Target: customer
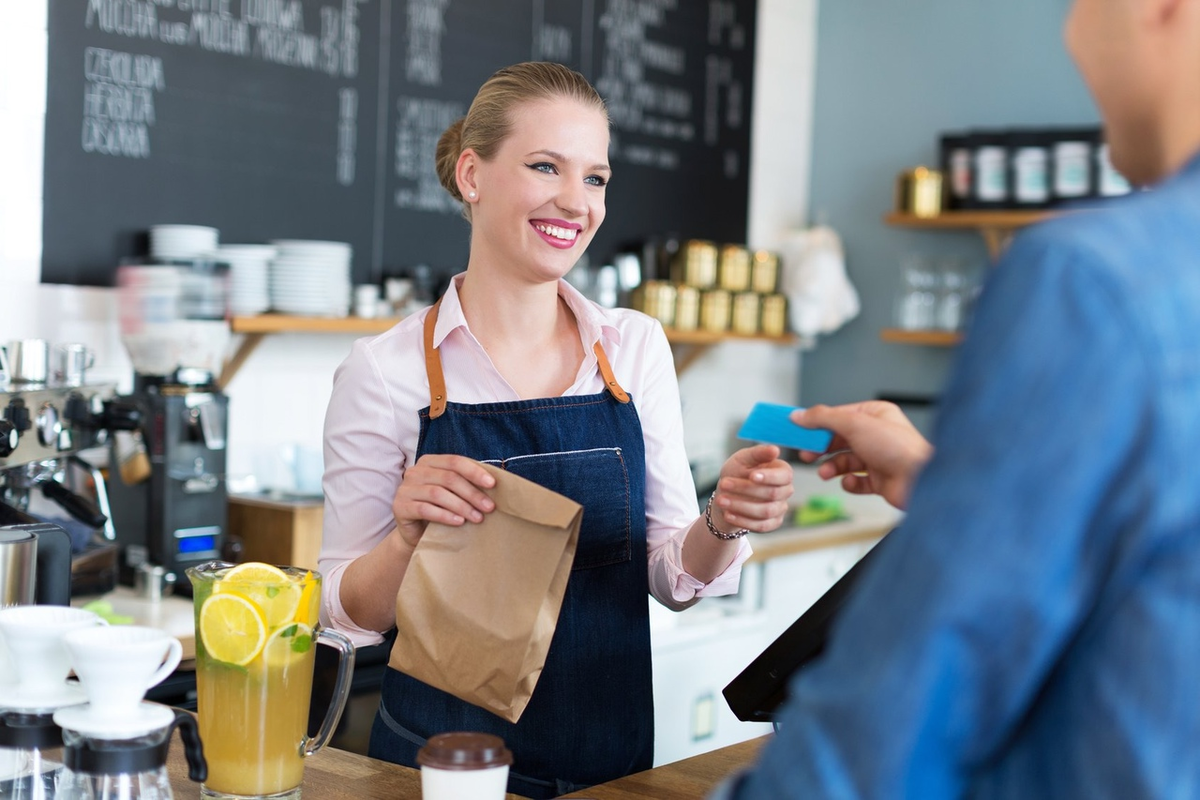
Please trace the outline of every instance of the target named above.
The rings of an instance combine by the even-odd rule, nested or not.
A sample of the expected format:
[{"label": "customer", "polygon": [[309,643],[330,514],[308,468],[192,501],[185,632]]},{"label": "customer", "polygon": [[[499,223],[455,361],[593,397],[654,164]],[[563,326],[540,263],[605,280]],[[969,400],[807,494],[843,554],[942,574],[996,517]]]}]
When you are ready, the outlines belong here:
[{"label": "customer", "polygon": [[716,795],[744,800],[795,798],[1200,798],[1200,506],[1200,44],[1200,0],[1074,0],[1065,39],[1103,114],[1115,166],[1137,184],[1155,186],[1100,209],[1071,214],[1022,234],[992,273],[943,400],[930,461],[927,446],[891,407],[881,404],[811,409],[793,421],[836,431],[834,447],[850,447],[853,453],[820,468],[826,478],[842,473],[851,491],[878,491],[909,510],[903,526],[885,540],[836,626],[825,655],[793,680],[777,734],[755,769]]},{"label": "customer", "polygon": [[684,449],[680,401],[669,345],[657,321],[631,310],[598,308],[564,281],[605,217],[605,187],[610,177],[608,120],[603,101],[581,75],[555,63],[525,63],[502,69],[483,84],[466,117],[448,128],[438,145],[438,174],[473,226],[467,270],[454,278],[438,304],[372,339],[360,340],[337,372],[326,421],[324,490],[327,498],[321,568],[326,574],[324,621],[371,644],[395,624],[396,595],[412,555],[429,521],[459,526],[494,510],[483,490],[493,485],[492,477],[472,459],[491,461],[578,501],[585,507],[577,553],[548,658],[530,702],[517,725],[391,669],[386,674],[369,754],[410,766],[428,736],[456,729],[499,734],[514,754],[509,791],[531,797],[549,797],[652,766],[653,718],[647,592],[677,611],[704,596],[734,593],[749,548],[741,534],[778,528],[792,490],[791,470],[772,445],[739,450],[723,466],[709,521],[697,515],[695,491]]}]

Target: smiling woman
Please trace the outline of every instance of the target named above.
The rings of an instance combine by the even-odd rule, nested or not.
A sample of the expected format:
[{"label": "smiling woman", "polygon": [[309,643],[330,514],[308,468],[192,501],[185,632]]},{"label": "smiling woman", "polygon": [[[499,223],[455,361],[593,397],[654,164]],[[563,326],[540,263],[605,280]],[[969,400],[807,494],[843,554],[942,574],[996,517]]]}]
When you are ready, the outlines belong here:
[{"label": "smiling woman", "polygon": [[370,645],[395,625],[397,594],[413,552],[430,521],[455,527],[479,522],[496,507],[487,493],[495,481],[479,461],[494,462],[584,506],[577,552],[546,661],[529,704],[515,724],[389,668],[371,738],[370,755],[411,766],[427,738],[446,731],[471,730],[500,736],[514,755],[508,791],[528,797],[551,797],[651,767],[653,754],[653,713],[647,593],[678,611],[706,596],[734,593],[750,549],[742,535],[779,527],[792,489],[791,471],[772,445],[741,450],[726,462],[707,522],[699,515],[684,445],[680,402],[669,344],[658,322],[632,309],[599,309],[563,280],[604,222],[606,187],[610,178],[608,117],[602,100],[581,75],[557,63],[525,63],[502,69],[484,84],[464,119],[452,124],[439,141],[436,169],[445,188],[460,203],[472,228],[468,264],[436,304],[374,339],[360,340],[337,372],[326,421],[325,524],[320,568],[327,578],[323,621]]}]

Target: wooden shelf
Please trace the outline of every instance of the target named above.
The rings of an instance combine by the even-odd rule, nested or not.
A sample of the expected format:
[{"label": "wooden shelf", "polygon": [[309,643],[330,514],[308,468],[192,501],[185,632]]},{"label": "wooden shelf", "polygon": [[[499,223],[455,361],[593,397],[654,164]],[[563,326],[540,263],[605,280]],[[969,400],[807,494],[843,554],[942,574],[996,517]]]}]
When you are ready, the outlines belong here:
[{"label": "wooden shelf", "polygon": [[901,227],[950,229],[973,229],[989,227],[1015,229],[1029,225],[1053,216],[1054,212],[1035,211],[977,210],[945,212],[935,217],[919,217],[911,214],[894,212],[885,215],[885,222],[890,225]]},{"label": "wooden shelf", "polygon": [[[286,333],[305,333],[370,335],[384,332],[399,322],[399,318],[315,317],[296,316],[281,314],[264,314],[253,316],[232,317],[231,332],[242,335],[242,339],[217,381],[219,387],[226,387],[265,336]],[[748,335],[702,331],[683,331],[665,328],[668,340],[677,349],[676,370],[682,372],[712,346],[725,341],[756,341],[782,345],[794,345],[800,340],[793,333],[780,336]]]},{"label": "wooden shelf", "polygon": [[790,333],[781,336],[761,335],[747,335],[728,332],[719,333],[701,330],[687,331],[664,327],[664,331],[675,353],[676,374],[681,374],[701,356],[715,345],[728,341],[761,342],[785,346],[796,345],[800,338]]},{"label": "wooden shelf", "polygon": [[384,332],[399,322],[400,318],[316,317],[295,316],[280,314],[265,314],[255,316],[233,317],[231,321],[231,331],[236,334],[314,333],[345,334],[371,334]]},{"label": "wooden shelf", "polygon": [[986,210],[947,211],[935,217],[920,217],[906,213],[892,212],[885,215],[884,222],[892,226],[922,229],[961,230],[977,230],[984,239],[989,253],[993,260],[998,258],[1016,230],[1052,217],[1059,213],[1054,211]]},{"label": "wooden shelf", "polygon": [[884,342],[919,345],[946,347],[957,345],[961,340],[963,334],[953,331],[931,330],[912,330],[889,328],[881,331],[880,337]]}]

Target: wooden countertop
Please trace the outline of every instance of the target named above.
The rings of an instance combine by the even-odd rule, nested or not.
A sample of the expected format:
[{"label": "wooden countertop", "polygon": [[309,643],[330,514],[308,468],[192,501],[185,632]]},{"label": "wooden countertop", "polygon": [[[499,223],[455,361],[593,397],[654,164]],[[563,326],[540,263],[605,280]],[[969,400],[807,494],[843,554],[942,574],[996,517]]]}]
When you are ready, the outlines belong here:
[{"label": "wooden countertop", "polygon": [[[727,776],[752,761],[766,737],[762,737],[660,767],[564,796],[568,798],[607,800],[699,800]],[[307,760],[302,788],[306,797],[324,800],[421,800],[420,774],[417,770],[326,747]],[[190,800],[200,797],[200,786],[187,779],[187,767],[179,737],[175,736],[171,744],[167,766],[174,797],[178,800]],[[523,800],[517,795],[508,794],[506,800]]]}]

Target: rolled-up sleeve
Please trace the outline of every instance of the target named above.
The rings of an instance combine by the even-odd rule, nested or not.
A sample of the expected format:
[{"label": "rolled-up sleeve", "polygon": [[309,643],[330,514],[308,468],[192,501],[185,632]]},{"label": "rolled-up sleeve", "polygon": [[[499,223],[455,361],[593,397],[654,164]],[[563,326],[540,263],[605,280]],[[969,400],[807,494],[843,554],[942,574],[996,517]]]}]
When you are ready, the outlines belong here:
[{"label": "rolled-up sleeve", "polygon": [[661,604],[674,610],[683,610],[703,597],[734,594],[738,591],[742,566],[753,552],[749,543],[742,539],[735,557],[722,573],[707,584],[686,573],[682,560],[682,546],[688,531],[699,515],[694,485],[685,449],[682,413],[673,357],[665,335],[657,323],[650,321],[654,328],[628,352],[622,347],[622,363],[627,356],[632,363],[622,365],[641,378],[640,384],[632,382],[635,401],[642,424],[645,447],[646,473],[645,493],[650,592]]}]

